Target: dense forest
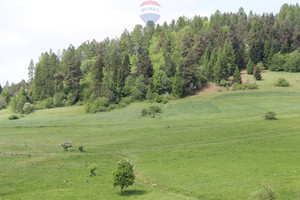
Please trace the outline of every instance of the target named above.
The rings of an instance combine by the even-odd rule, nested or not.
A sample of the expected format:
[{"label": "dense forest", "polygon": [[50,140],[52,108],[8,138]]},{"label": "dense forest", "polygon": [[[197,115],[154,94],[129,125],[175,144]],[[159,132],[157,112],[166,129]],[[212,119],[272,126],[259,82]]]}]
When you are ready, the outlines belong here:
[{"label": "dense forest", "polygon": [[[74,104],[85,105],[87,112],[100,112],[123,106],[133,101],[148,100],[165,103],[171,98],[178,98],[193,94],[206,86],[208,82],[214,82],[221,86],[228,82],[229,78],[243,69],[247,69],[248,74],[253,74],[258,67],[275,71],[281,71],[300,72],[300,8],[298,4],[294,5],[284,4],[278,14],[267,13],[260,15],[252,13],[246,14],[241,7],[237,13],[221,13],[217,10],[210,18],[197,16],[192,19],[180,17],[177,21],[173,20],[170,24],[141,26],[137,25],[132,32],[125,30],[119,39],[106,39],[102,42],[92,41],[85,42],[77,48],[71,45],[62,51],[55,53],[51,51],[42,53],[39,60],[35,65],[31,60],[28,69],[29,81],[22,81],[17,84],[7,84],[2,89],[0,85],[0,109],[6,108],[9,103],[14,112],[29,113],[36,108],[47,108],[76,105]],[[233,78],[234,84],[240,84],[239,78]]]}]

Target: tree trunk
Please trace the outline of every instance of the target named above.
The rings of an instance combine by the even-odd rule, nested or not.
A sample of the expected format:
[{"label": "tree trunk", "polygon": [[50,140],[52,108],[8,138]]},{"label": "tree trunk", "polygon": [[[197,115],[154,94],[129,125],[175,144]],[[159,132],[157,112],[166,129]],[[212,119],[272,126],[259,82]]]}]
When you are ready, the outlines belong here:
[{"label": "tree trunk", "polygon": [[123,186],[121,186],[120,196],[121,194],[122,196],[123,190]]}]

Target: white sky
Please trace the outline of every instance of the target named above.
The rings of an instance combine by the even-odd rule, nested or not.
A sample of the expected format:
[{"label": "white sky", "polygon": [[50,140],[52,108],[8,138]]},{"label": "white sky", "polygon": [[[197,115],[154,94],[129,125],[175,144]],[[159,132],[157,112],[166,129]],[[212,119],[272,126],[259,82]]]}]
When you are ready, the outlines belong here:
[{"label": "white sky", "polygon": [[[32,58],[36,64],[41,53],[52,49],[54,53],[59,49],[67,48],[71,44],[77,46],[86,41],[95,39],[101,41],[107,37],[112,38],[119,37],[125,29],[132,31],[136,24],[144,24],[139,15],[139,6],[144,0],[56,0],[0,0],[0,83],[3,87],[6,81],[17,83],[23,79],[27,80],[28,66]],[[298,3],[298,0],[227,0],[163,0],[157,0],[162,6],[161,13],[162,17],[159,21],[160,25],[165,21],[169,22],[173,19],[178,19],[178,17],[184,15],[191,18],[195,15],[209,16],[217,10],[224,12],[237,12],[240,7],[243,7],[248,14],[250,10],[261,15],[264,12],[268,12],[278,13],[281,6],[285,3],[294,4]]]}]

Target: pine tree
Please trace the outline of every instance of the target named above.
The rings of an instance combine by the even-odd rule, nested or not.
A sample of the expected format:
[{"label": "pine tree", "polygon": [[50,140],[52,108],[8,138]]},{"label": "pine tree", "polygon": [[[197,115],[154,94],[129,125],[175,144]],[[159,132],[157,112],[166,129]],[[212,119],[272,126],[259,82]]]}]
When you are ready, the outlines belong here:
[{"label": "pine tree", "polygon": [[256,66],[254,70],[254,76],[256,80],[261,80],[262,78],[261,73],[262,71],[260,67]]},{"label": "pine tree", "polygon": [[0,83],[0,96],[1,94],[3,89]]},{"label": "pine tree", "polygon": [[80,65],[80,61],[76,53],[75,48],[74,46],[70,45],[68,49],[64,54],[62,59],[62,63],[66,66],[67,71],[66,72],[65,80],[65,84],[68,90],[71,91],[74,95],[76,100],[78,99],[79,91],[79,84],[82,74],[81,75]]},{"label": "pine tree", "polygon": [[238,84],[242,84],[242,80],[239,68],[236,66],[233,79],[233,83]]},{"label": "pine tree", "polygon": [[146,81],[153,76],[153,68],[149,55],[148,51],[144,48],[141,48],[140,51],[138,58],[137,65],[137,69],[136,76],[141,76],[141,75],[145,77]]},{"label": "pine tree", "polygon": [[172,90],[172,94],[177,97],[183,97],[184,95],[183,81],[179,73],[177,72],[175,75],[175,76],[173,80]]},{"label": "pine tree", "polygon": [[28,82],[31,82],[33,80],[34,76],[34,72],[35,68],[34,64],[33,59],[31,59],[28,69]]},{"label": "pine tree", "polygon": [[131,75],[131,71],[130,64],[131,66],[129,55],[126,53],[123,54],[122,62],[121,66],[118,72],[118,82],[117,87],[122,89],[124,87],[126,78]]},{"label": "pine tree", "polygon": [[164,57],[165,61],[165,65],[164,70],[168,76],[168,77],[172,77],[174,76],[176,72],[176,68],[175,64],[172,59],[170,53],[166,53],[166,55]]},{"label": "pine tree", "polygon": [[98,54],[95,61],[92,66],[91,71],[92,73],[91,86],[93,93],[97,95],[99,97],[100,95],[102,83],[103,75],[104,62],[102,56],[102,54],[101,49],[98,53]]}]

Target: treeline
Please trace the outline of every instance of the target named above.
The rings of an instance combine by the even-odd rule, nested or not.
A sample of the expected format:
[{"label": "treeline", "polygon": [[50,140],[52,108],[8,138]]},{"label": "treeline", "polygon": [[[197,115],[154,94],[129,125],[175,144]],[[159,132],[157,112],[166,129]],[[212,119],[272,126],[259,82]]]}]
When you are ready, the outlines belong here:
[{"label": "treeline", "polygon": [[[300,71],[299,63],[300,35],[300,9],[298,4],[294,5],[285,4],[278,15],[270,14],[257,15],[251,12],[247,15],[241,7],[237,13],[221,13],[217,10],[210,18],[197,16],[192,19],[181,17],[176,21],[174,20],[169,24],[142,27],[141,25],[137,25],[132,32],[125,30],[120,38],[98,42],[94,40],[85,42],[77,48],[71,45],[60,53],[48,52],[43,53],[35,66],[32,60],[29,66],[29,80],[16,85],[4,87],[0,101],[8,103],[13,99],[23,99],[20,108],[27,102],[41,108],[47,108],[80,104],[86,104],[86,111],[93,112],[110,110],[118,106],[123,106],[133,101],[148,99],[160,102],[167,102],[168,98],[190,96],[206,85],[209,80],[219,85],[230,78],[237,70],[246,69],[250,73],[254,73],[254,68],[259,64],[265,68],[278,71],[284,70],[293,72]],[[13,109],[20,112],[21,110],[16,109],[14,104]]]}]

